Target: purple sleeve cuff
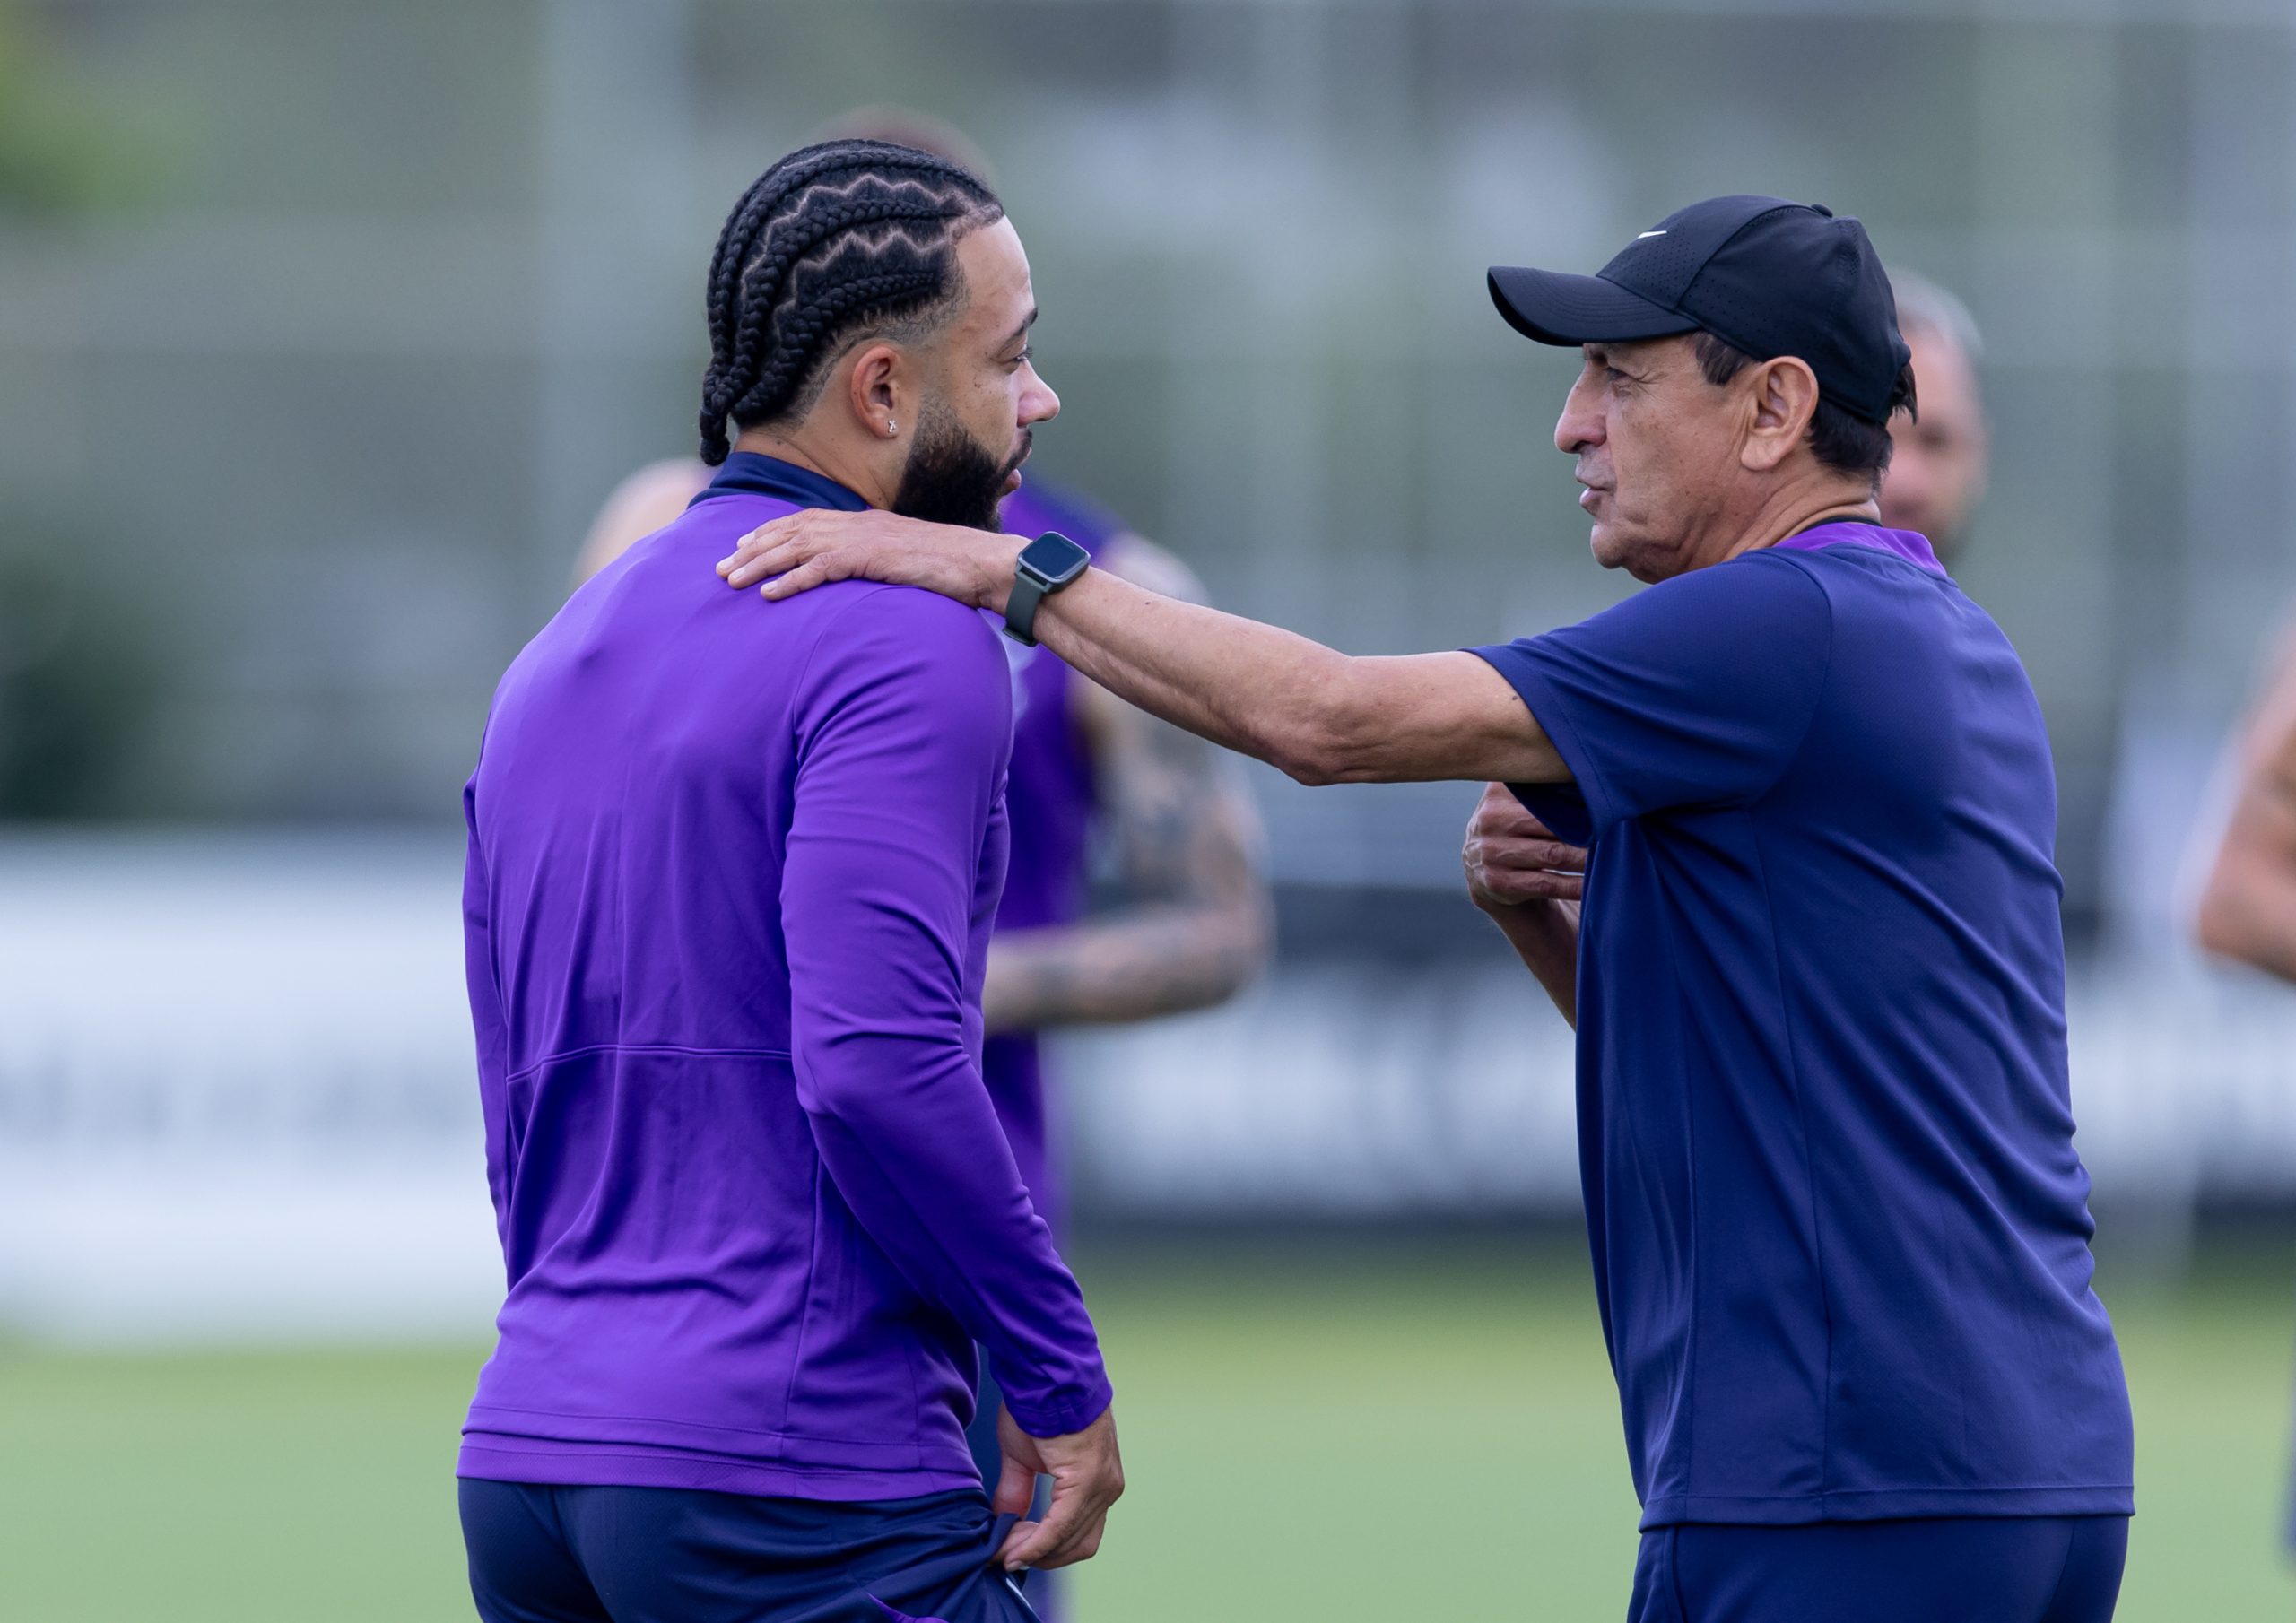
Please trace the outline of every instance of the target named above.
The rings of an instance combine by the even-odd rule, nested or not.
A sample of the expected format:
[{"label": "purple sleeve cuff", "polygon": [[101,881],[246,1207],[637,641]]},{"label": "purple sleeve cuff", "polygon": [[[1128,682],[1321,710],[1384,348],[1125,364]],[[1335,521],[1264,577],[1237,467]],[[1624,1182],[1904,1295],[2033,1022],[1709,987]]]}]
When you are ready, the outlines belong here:
[{"label": "purple sleeve cuff", "polygon": [[991,1360],[1006,1405],[1022,1431],[1034,1437],[1061,1436],[1083,1430],[1100,1418],[1112,1403],[1112,1388],[1104,1371],[1096,1365],[1081,1382],[1027,1393],[1019,1377],[1010,1376],[999,1361]]}]

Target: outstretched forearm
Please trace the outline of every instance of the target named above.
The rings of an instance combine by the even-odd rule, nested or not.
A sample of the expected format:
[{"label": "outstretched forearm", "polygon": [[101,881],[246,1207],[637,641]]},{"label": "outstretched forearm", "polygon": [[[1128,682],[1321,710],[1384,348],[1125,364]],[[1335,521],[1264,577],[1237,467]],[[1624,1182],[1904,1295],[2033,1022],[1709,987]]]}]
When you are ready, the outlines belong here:
[{"label": "outstretched forearm", "polygon": [[1041,605],[1034,628],[1038,638],[1071,666],[1125,700],[1197,736],[1268,762],[1304,781],[1336,781],[1360,722],[1350,691],[1356,661],[1295,633],[1154,593],[1096,568]]},{"label": "outstretched forearm", "polygon": [[[1485,780],[1527,783],[1570,781],[1569,768],[1511,685],[1480,657],[1459,652],[1354,659],[1281,629],[1180,601],[1093,568],[1043,601],[1035,617],[1035,635],[1070,664],[1137,707],[1209,740],[1269,762],[1303,782]],[[783,598],[832,581],[861,577],[927,588],[978,608],[1004,612],[1022,543],[1013,538],[916,521],[888,513],[800,509],[752,531],[718,568],[732,585],[759,584],[767,598]]]},{"label": "outstretched forearm", "polygon": [[1350,657],[1283,629],[1167,597],[1094,568],[1042,604],[1035,634],[1067,663],[1130,703],[1205,738],[1268,762],[1304,784],[1496,778],[1521,782],[1565,782],[1570,775],[1552,744],[1506,681],[1474,655],[1448,653],[1393,657]]}]

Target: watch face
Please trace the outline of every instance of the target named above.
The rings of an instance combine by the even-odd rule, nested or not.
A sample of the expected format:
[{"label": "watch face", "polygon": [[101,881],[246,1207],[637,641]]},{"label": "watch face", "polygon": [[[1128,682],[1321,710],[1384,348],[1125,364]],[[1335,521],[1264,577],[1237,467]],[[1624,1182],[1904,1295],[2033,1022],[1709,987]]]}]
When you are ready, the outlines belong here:
[{"label": "watch face", "polygon": [[1090,565],[1090,554],[1081,546],[1058,532],[1048,532],[1028,544],[1019,556],[1020,567],[1052,584],[1065,584]]}]

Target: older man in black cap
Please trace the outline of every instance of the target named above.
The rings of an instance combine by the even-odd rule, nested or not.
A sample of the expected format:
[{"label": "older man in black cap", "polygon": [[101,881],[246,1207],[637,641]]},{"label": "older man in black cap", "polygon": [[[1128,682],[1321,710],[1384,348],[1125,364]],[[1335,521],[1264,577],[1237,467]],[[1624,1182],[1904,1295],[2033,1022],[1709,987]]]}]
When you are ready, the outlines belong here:
[{"label": "older man in black cap", "polygon": [[1495,779],[1469,831],[1470,889],[1578,1032],[1581,1165],[1596,1279],[1644,1517],[1631,1615],[1641,1620],[2096,1623],[2113,1610],[2132,1506],[2131,1422],[2117,1346],[2092,1283],[2091,1224],[2067,1095],[2053,772],[2039,707],[2013,648],[1915,534],[1882,527],[1875,499],[1893,415],[1916,404],[1888,280],[1861,225],[1817,207],[1743,195],[1695,204],[1644,231],[1595,277],[1502,267],[1490,276],[1500,313],[1527,337],[1584,351],[1554,440],[1576,459],[1596,560],[1650,585],[1591,620],[1509,645],[1398,658],[1350,658],[1277,629],[1159,596],[1092,568],[1057,534],[1026,542],[866,515],[805,513],[765,526],[719,568],[773,599],[854,575],[927,586],[992,612],[1130,701],[1311,782]]}]

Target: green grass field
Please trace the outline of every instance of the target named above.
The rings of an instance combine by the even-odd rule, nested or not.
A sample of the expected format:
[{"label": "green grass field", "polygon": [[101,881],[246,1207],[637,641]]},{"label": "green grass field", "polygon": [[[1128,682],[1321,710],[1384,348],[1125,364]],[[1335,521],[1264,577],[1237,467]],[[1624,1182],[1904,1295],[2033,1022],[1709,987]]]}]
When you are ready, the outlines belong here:
[{"label": "green grass field", "polygon": [[[1105,1253],[1083,1264],[1115,1366],[1131,1488],[1100,1558],[1076,1574],[1077,1613],[1088,1623],[1465,1617],[1613,1619],[1622,1616],[1634,1547],[1633,1507],[1585,1267],[1565,1252],[1273,1254],[1208,1245],[1184,1262]],[[9,1622],[467,1619],[449,1478],[456,1431],[480,1350],[87,1353],[14,1345],[0,1350],[0,1617]],[[2179,1288],[2107,1289],[2123,1334],[2138,1412],[2140,1508],[2121,1617],[2133,1620],[2289,1617],[2296,1588],[2275,1550],[2296,1301],[2284,1265],[2212,1268]]]}]

